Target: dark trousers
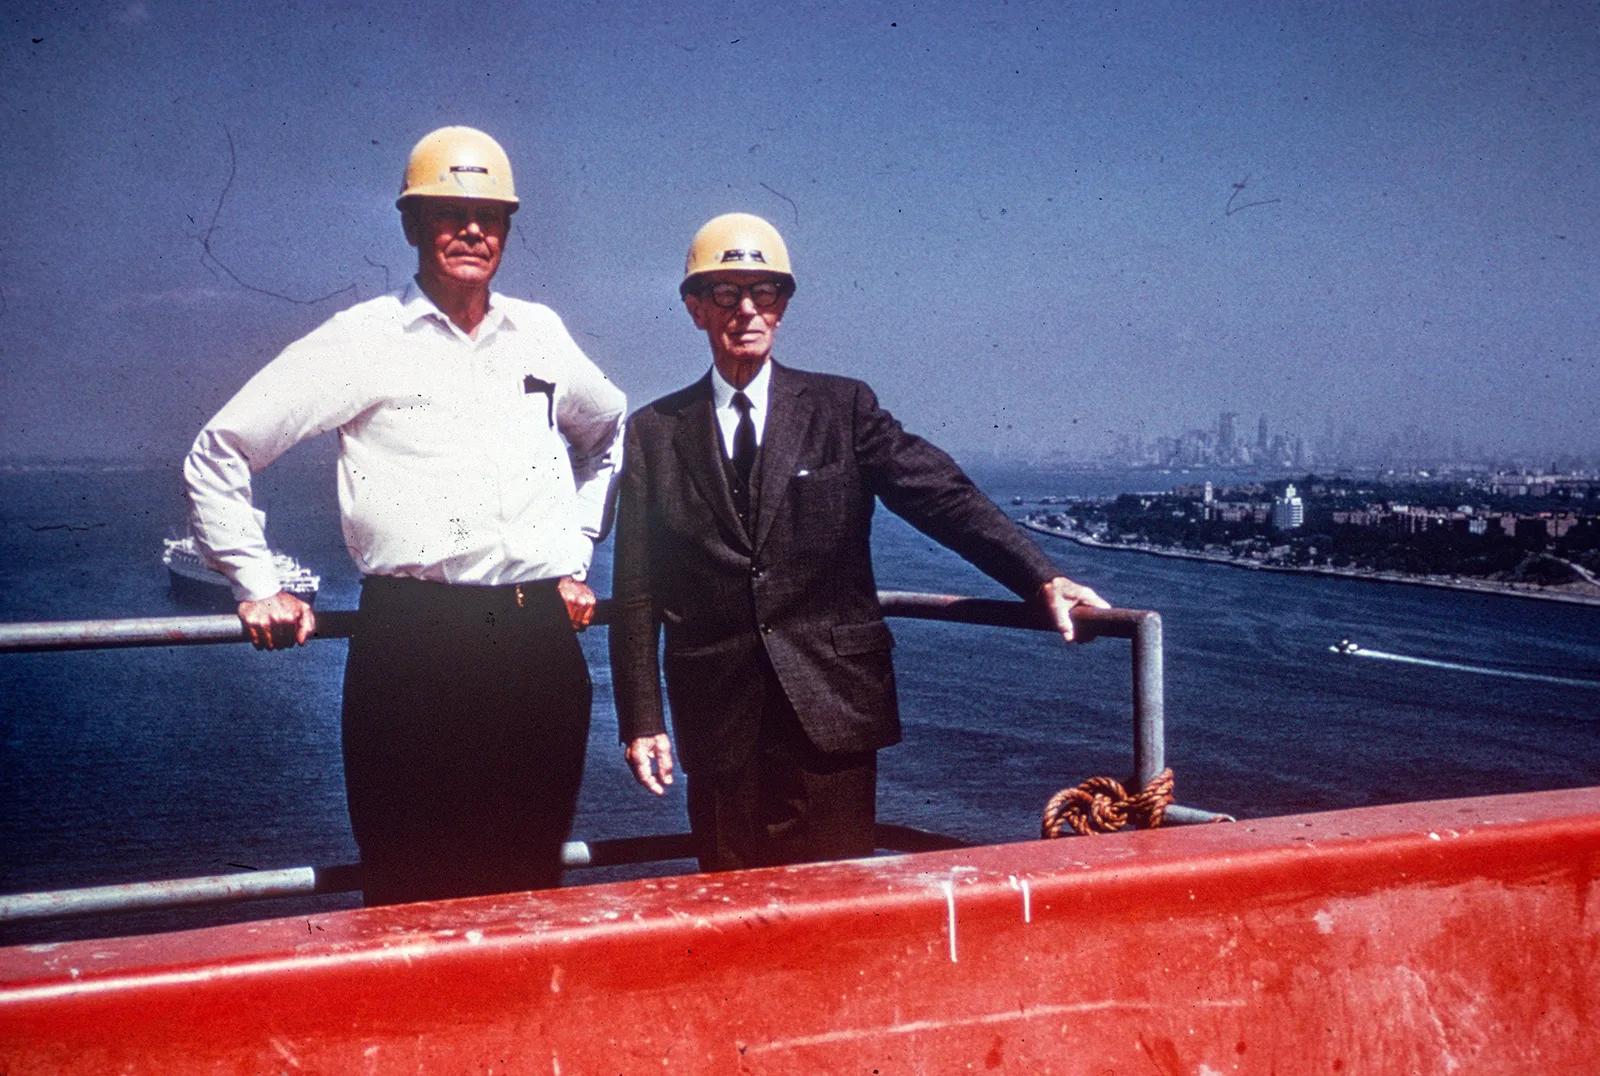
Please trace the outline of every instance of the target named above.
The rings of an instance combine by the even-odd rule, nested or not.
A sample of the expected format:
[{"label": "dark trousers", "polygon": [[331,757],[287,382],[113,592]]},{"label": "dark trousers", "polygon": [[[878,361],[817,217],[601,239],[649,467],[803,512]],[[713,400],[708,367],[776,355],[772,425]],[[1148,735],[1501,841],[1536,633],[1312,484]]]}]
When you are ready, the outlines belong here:
[{"label": "dark trousers", "polygon": [[515,588],[456,586],[384,577],[363,580],[360,625],[349,646],[343,709],[343,748],[349,813],[361,854],[368,906],[558,886],[561,850],[575,812],[588,735],[591,695],[587,666],[553,582],[523,585],[520,604]]},{"label": "dark trousers", "polygon": [[875,850],[876,752],[824,753],[811,744],[773,671],[767,670],[761,731],[755,749],[743,764],[723,773],[698,773],[688,775],[687,804],[692,831],[699,846],[699,863],[703,872],[872,856]]}]

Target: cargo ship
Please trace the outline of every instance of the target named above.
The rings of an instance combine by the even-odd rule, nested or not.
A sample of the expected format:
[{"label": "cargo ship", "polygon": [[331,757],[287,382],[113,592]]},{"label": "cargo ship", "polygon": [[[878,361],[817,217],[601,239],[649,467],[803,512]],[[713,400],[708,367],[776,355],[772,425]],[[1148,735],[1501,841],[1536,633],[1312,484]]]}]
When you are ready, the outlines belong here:
[{"label": "cargo ship", "polygon": [[[186,604],[211,609],[230,609],[235,605],[231,585],[225,577],[207,566],[200,554],[192,535],[178,539],[164,539],[161,559],[168,571],[171,592],[176,599]],[[321,578],[287,554],[273,551],[273,561],[279,577],[281,588],[309,604],[314,603],[321,582]]]},{"label": "cargo ship", "polygon": [[[977,847],[883,826],[879,845],[894,853],[864,860],[635,881],[264,920],[162,934],[0,947],[0,1070],[10,1075],[80,1071],[140,1073],[295,1072],[918,1074],[966,1072],[1207,1076],[1241,1073],[1591,1073],[1600,1040],[1600,787],[1428,802]],[[0,920],[359,888],[359,864],[0,897]],[[0,652],[239,642],[237,618],[223,616],[0,626]],[[1153,612],[1089,610],[1077,629],[1132,642],[1135,771],[1141,785],[1163,763],[1160,619]],[[1047,627],[1020,602],[880,593],[885,614],[1013,627]],[[572,867],[628,855],[682,856],[683,836],[569,845]],[[348,635],[356,614],[319,615],[321,637]],[[1167,823],[1213,822],[1220,816],[1171,804]]]}]

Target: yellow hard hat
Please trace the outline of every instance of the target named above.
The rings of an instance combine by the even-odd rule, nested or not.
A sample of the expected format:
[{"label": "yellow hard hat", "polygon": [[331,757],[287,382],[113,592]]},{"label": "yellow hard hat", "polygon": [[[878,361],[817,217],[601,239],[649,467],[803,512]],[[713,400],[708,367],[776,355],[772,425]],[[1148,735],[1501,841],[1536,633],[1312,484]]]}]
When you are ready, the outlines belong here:
[{"label": "yellow hard hat", "polygon": [[718,270],[756,270],[780,275],[786,278],[786,291],[793,293],[794,281],[786,245],[776,229],[764,219],[746,213],[729,213],[712,219],[697,232],[689,248],[680,295],[695,290],[692,282],[697,275]]},{"label": "yellow hard hat", "polygon": [[513,213],[520,203],[515,194],[509,159],[501,146],[489,135],[470,127],[452,126],[438,129],[424,136],[410,152],[397,205],[412,197],[442,197],[490,200],[505,203]]}]

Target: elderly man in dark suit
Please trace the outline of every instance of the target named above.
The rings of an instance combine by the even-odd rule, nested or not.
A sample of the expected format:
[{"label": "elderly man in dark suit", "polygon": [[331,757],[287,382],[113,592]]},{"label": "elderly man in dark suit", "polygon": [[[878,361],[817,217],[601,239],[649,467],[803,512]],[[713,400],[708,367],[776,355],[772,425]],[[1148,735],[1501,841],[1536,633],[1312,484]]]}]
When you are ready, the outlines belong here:
[{"label": "elderly man in dark suit", "polygon": [[877,500],[1018,594],[1046,605],[1065,640],[1072,641],[1074,606],[1109,607],[1094,591],[1072,582],[974,485],[947,454],[903,429],[861,381],[792,369],[771,360],[775,335],[795,286],[785,245],[771,224],[746,214],[729,214],[705,224],[691,245],[680,293],[694,323],[709,338],[714,368],[695,383],[642,408],[628,422],[617,524],[610,648],[621,737],[635,778],[657,795],[673,778],[675,762],[663,715],[658,649],[660,626],[665,624],[665,679],[702,869],[715,870],[872,855],[874,850],[876,751],[901,739],[888,628],[879,609],[870,552],[870,522]]}]

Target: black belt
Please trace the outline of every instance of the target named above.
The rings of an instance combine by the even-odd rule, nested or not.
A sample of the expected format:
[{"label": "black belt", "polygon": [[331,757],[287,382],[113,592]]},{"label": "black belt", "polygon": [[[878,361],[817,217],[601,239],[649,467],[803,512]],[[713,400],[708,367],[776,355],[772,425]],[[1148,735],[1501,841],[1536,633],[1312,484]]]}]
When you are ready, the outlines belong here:
[{"label": "black belt", "polygon": [[544,579],[521,583],[490,586],[446,583],[398,576],[368,575],[362,577],[363,591],[372,590],[399,598],[450,604],[527,607],[537,593],[556,591],[559,579]]}]

